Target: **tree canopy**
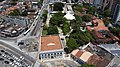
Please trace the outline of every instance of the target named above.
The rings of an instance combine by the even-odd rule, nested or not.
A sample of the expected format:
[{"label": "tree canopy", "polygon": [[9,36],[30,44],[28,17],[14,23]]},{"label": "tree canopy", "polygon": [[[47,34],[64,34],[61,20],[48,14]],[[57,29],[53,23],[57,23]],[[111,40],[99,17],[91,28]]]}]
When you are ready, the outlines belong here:
[{"label": "tree canopy", "polygon": [[19,1],[17,0],[11,0],[14,2]]},{"label": "tree canopy", "polygon": [[59,26],[65,22],[66,22],[67,19],[62,16],[65,15],[61,12],[57,12],[59,13],[54,14],[50,20],[50,22],[52,25],[56,25]]},{"label": "tree canopy", "polygon": [[91,14],[95,14],[96,10],[97,11],[96,7],[89,6],[85,6],[85,8],[89,9],[87,11],[87,13]]},{"label": "tree canopy", "polygon": [[67,41],[68,50],[69,49],[71,51],[79,47],[79,46],[76,41],[75,39],[71,38]]},{"label": "tree canopy", "polygon": [[111,24],[112,20],[105,18],[103,18],[103,20],[106,27],[110,22]]},{"label": "tree canopy", "polygon": [[43,19],[43,22],[45,22],[47,18],[48,11],[46,10],[45,9],[44,13],[43,13],[41,18]]},{"label": "tree canopy", "polygon": [[54,2],[53,10],[56,11],[63,11],[63,8],[64,4],[59,2],[55,3]]},{"label": "tree canopy", "polygon": [[21,15],[23,16],[27,16],[28,15],[27,11],[24,11],[24,13],[23,11]]},{"label": "tree canopy", "polygon": [[37,4],[40,5],[42,5],[43,1],[44,0],[39,0]]},{"label": "tree canopy", "polygon": [[110,10],[109,11],[108,9],[104,11],[104,15],[105,17],[109,17],[111,15]]},{"label": "tree canopy", "polygon": [[109,28],[110,31],[116,36],[120,38],[120,28]]},{"label": "tree canopy", "polygon": [[49,26],[47,30],[48,34],[48,35],[57,34],[58,34],[58,31],[57,26],[50,26],[50,28]]},{"label": "tree canopy", "polygon": [[70,24],[68,22],[64,22],[63,25],[63,33],[66,35],[70,30]]},{"label": "tree canopy", "polygon": [[9,15],[13,16],[17,16],[21,14],[20,13],[18,9],[15,9],[14,11],[9,14]]},{"label": "tree canopy", "polygon": [[86,15],[85,14],[82,18],[82,20],[86,22],[90,22],[91,20],[90,16]]}]

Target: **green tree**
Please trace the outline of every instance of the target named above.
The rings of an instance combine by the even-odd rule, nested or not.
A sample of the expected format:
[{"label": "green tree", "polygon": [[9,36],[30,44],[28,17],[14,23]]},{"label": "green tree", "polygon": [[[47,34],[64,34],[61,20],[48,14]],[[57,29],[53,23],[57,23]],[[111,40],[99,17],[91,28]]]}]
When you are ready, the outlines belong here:
[{"label": "green tree", "polygon": [[70,24],[68,22],[64,22],[66,23],[63,23],[63,32],[65,36],[70,30]]},{"label": "green tree", "polygon": [[91,14],[95,14],[96,11],[97,13],[97,11],[96,7],[88,6],[86,6],[87,10],[88,8],[87,13]]},{"label": "green tree", "polygon": [[23,11],[21,15],[23,16],[27,16],[28,15],[27,11],[24,11],[24,13]]},{"label": "green tree", "polygon": [[11,0],[14,2],[19,1],[17,0]]},{"label": "green tree", "polygon": [[81,22],[83,22],[81,17],[77,15],[75,16],[76,18],[76,23],[80,25],[83,23]]},{"label": "green tree", "polygon": [[16,16],[20,15],[20,13],[18,9],[15,10],[8,15],[14,16]]},{"label": "green tree", "polygon": [[47,18],[48,11],[46,9],[42,15],[41,20],[42,18],[44,23],[45,22]]},{"label": "green tree", "polygon": [[37,4],[39,5],[42,5],[43,1],[44,0],[40,0],[40,2],[39,0]]},{"label": "green tree", "polygon": [[111,24],[112,20],[105,18],[103,18],[103,20],[106,27],[110,22]]},{"label": "green tree", "polygon": [[43,30],[47,30],[49,28],[45,25],[44,24]]},{"label": "green tree", "polygon": [[70,51],[71,51],[79,47],[79,46],[76,41],[75,39],[71,38],[67,41],[67,45]]},{"label": "green tree", "polygon": [[85,14],[82,18],[82,20],[86,22],[90,22],[91,20],[90,16],[86,15]]},{"label": "green tree", "polygon": [[63,17],[63,13],[61,12],[57,12],[59,13],[54,14],[50,20],[50,22],[52,25],[56,25],[59,26],[65,22],[66,22],[67,19]]},{"label": "green tree", "polygon": [[52,26],[48,27],[48,28],[47,32],[48,30],[48,35],[57,34],[58,34],[58,31],[57,26]]},{"label": "green tree", "polygon": [[64,4],[59,2],[58,2],[54,4],[54,6],[53,10],[56,11],[63,11],[63,8]]},{"label": "green tree", "polygon": [[109,28],[110,31],[116,36],[120,38],[120,28]]},{"label": "green tree", "polygon": [[82,7],[83,9],[83,6],[76,4],[73,5],[73,10],[76,11],[83,12]]},{"label": "green tree", "polygon": [[104,11],[104,15],[105,17],[109,17],[111,15],[110,10],[109,11],[108,9]]},{"label": "green tree", "polygon": [[71,23],[72,30],[73,29],[78,32],[80,31],[80,27],[82,23],[83,22],[81,17],[76,15],[75,14],[76,20],[73,20],[69,23]]},{"label": "green tree", "polygon": [[94,41],[94,39],[91,33],[89,33],[91,32],[87,30],[85,33],[86,36],[88,37],[90,41]]}]

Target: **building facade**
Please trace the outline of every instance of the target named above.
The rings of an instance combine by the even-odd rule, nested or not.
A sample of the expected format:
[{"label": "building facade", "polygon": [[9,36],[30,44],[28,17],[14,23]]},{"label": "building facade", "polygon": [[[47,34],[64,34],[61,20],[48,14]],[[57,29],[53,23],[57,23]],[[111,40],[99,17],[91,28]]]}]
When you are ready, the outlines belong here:
[{"label": "building facade", "polygon": [[64,1],[62,0],[48,0],[49,3],[60,2]]},{"label": "building facade", "polygon": [[47,36],[42,36],[41,39],[40,50],[39,59],[42,61],[47,61],[52,60],[59,59],[63,58],[64,50],[60,40],[60,37],[57,35],[51,35]]},{"label": "building facade", "polygon": [[39,55],[39,59],[42,60],[55,59],[59,59],[63,58],[64,51],[61,49],[62,50],[58,50],[46,51],[41,51]]},{"label": "building facade", "polygon": [[116,22],[120,21],[120,5],[118,3],[117,5],[114,12],[113,16],[113,20]]},{"label": "building facade", "polygon": [[93,5],[97,7],[97,8],[101,8],[103,3],[103,0],[93,0]]}]

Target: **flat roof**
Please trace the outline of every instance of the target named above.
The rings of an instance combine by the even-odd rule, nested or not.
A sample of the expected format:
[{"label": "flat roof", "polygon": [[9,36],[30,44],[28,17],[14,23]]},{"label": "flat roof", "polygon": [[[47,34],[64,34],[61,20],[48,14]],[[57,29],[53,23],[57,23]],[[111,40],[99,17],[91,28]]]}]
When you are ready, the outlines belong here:
[{"label": "flat roof", "polygon": [[41,46],[39,47],[40,49],[40,51],[46,51],[53,50],[62,49],[62,45],[60,41],[60,37],[57,35],[50,35],[46,36],[42,36],[41,39]]},{"label": "flat roof", "polygon": [[117,44],[102,44],[98,45],[98,46],[106,50],[114,55],[120,56],[120,46]]}]

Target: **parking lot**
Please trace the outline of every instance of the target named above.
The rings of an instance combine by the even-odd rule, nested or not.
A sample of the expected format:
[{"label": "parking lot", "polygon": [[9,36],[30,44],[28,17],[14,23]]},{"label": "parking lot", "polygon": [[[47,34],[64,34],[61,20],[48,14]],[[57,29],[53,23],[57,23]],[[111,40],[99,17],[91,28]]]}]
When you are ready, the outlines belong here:
[{"label": "parking lot", "polygon": [[20,55],[12,51],[12,50],[1,47],[0,48],[0,67],[32,67],[30,66],[34,63],[29,61],[27,59]]}]

